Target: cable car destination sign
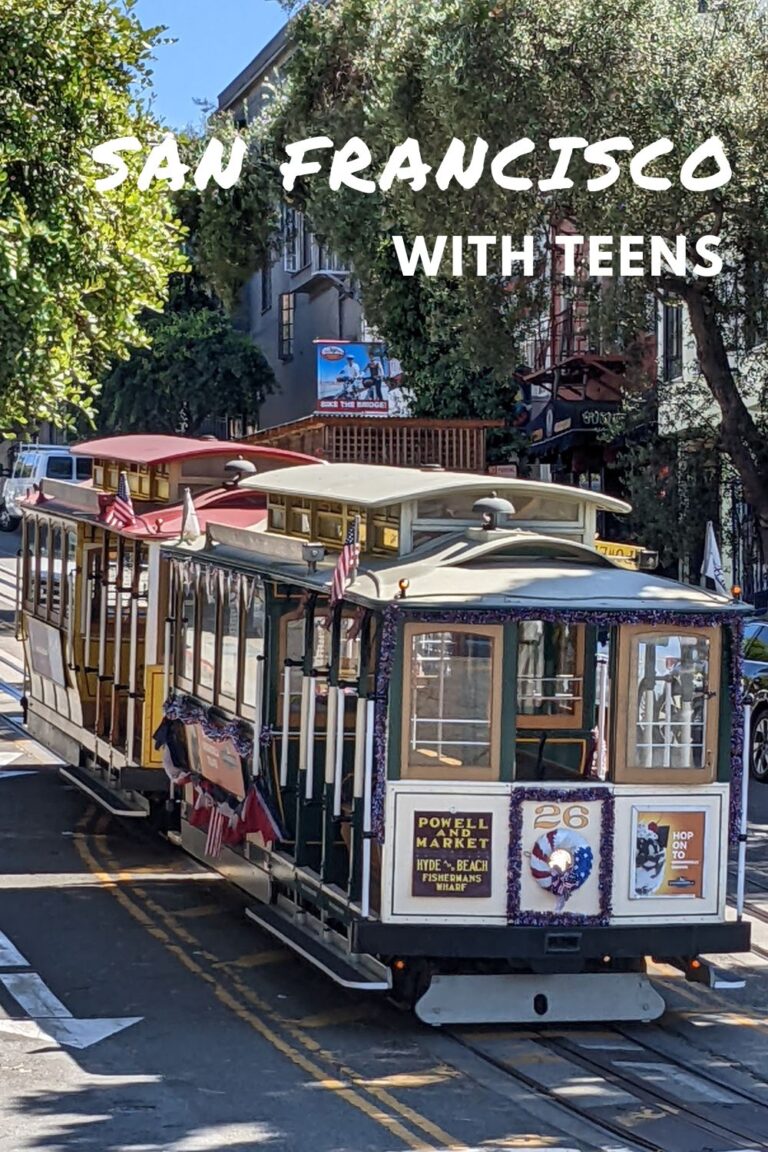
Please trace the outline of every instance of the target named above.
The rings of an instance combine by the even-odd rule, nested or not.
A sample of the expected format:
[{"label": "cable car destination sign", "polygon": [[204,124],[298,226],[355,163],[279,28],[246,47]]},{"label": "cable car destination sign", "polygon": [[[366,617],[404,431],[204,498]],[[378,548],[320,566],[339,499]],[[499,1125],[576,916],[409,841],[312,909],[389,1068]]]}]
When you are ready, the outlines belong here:
[{"label": "cable car destination sign", "polygon": [[492,842],[492,813],[418,812],[414,813],[414,840],[411,896],[448,897],[490,897],[492,890],[491,854]]}]

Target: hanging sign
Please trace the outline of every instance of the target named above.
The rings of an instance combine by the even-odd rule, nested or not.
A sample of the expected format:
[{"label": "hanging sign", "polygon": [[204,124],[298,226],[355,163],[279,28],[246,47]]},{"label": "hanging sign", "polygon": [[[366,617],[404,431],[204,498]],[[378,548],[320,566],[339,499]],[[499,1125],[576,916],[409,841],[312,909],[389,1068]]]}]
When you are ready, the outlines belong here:
[{"label": "hanging sign", "polygon": [[704,855],[705,849],[706,811],[693,809],[661,810],[652,811],[633,807],[632,863],[630,879],[630,899],[638,899],[652,897],[703,897]]},{"label": "hanging sign", "polygon": [[414,838],[411,895],[416,896],[439,897],[490,897],[492,889],[491,853],[492,839],[492,814],[473,812],[418,812],[414,813]]},{"label": "hanging sign", "polygon": [[61,634],[57,629],[29,615],[26,619],[28,635],[27,655],[32,671],[62,687],[66,687]]},{"label": "hanging sign", "polygon": [[186,725],[185,730],[188,742],[189,761],[193,770],[241,800],[245,797],[245,782],[241,758],[232,740],[213,740],[208,737],[200,724],[193,723]]}]

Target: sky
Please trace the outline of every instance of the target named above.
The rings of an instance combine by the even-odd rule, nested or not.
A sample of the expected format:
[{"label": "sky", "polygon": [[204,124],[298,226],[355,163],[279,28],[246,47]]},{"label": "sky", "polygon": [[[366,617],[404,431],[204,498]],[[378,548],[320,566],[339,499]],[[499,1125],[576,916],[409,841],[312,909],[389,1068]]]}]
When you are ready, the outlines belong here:
[{"label": "sky", "polygon": [[220,91],[251,61],[285,21],[285,13],[276,0],[138,0],[133,11],[145,28],[160,25],[167,26],[166,37],[172,37],[177,42],[157,47],[153,79],[156,94],[154,108],[159,119],[173,129],[200,123],[202,112],[193,100],[204,99],[215,105]]}]

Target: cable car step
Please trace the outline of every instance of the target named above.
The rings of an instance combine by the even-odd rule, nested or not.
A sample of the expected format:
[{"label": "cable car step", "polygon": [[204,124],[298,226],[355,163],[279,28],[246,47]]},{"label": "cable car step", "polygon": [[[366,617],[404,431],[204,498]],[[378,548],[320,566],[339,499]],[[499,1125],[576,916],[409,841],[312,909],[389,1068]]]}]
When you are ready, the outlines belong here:
[{"label": "cable car step", "polygon": [[416,1015],[425,1023],[435,1026],[454,1024],[607,1022],[612,1021],[648,1021],[658,1018],[665,1009],[664,1001],[645,976],[637,973],[585,973],[556,975],[508,974],[470,975],[434,975],[427,990],[415,1005]]},{"label": "cable car step", "polygon": [[137,818],[147,818],[150,813],[137,805],[132,805],[111,791],[102,783],[85,770],[73,765],[59,767],[59,775],[80,790],[112,815],[120,817]]},{"label": "cable car step", "polygon": [[370,991],[388,991],[391,987],[391,975],[383,965],[376,965],[380,970],[377,974],[363,961],[343,952],[333,940],[343,941],[338,934],[324,930],[321,924],[308,914],[300,912],[293,914],[271,904],[246,907],[246,916],[321,970],[336,983],[346,988]]}]

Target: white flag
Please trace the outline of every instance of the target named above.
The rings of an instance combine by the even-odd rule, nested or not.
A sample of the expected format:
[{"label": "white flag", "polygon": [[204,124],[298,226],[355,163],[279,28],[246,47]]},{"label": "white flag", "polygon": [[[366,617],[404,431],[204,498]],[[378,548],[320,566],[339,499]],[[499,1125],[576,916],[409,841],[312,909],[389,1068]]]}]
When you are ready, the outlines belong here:
[{"label": "white flag", "polygon": [[182,521],[180,539],[185,542],[192,543],[196,541],[201,535],[201,530],[198,518],[192,498],[190,488],[186,487],[184,491]]},{"label": "white flag", "polygon": [[705,547],[701,570],[702,577],[713,579],[717,591],[723,595],[728,595],[724,580],[724,576],[720,554],[712,522],[708,520],[706,528]]}]

